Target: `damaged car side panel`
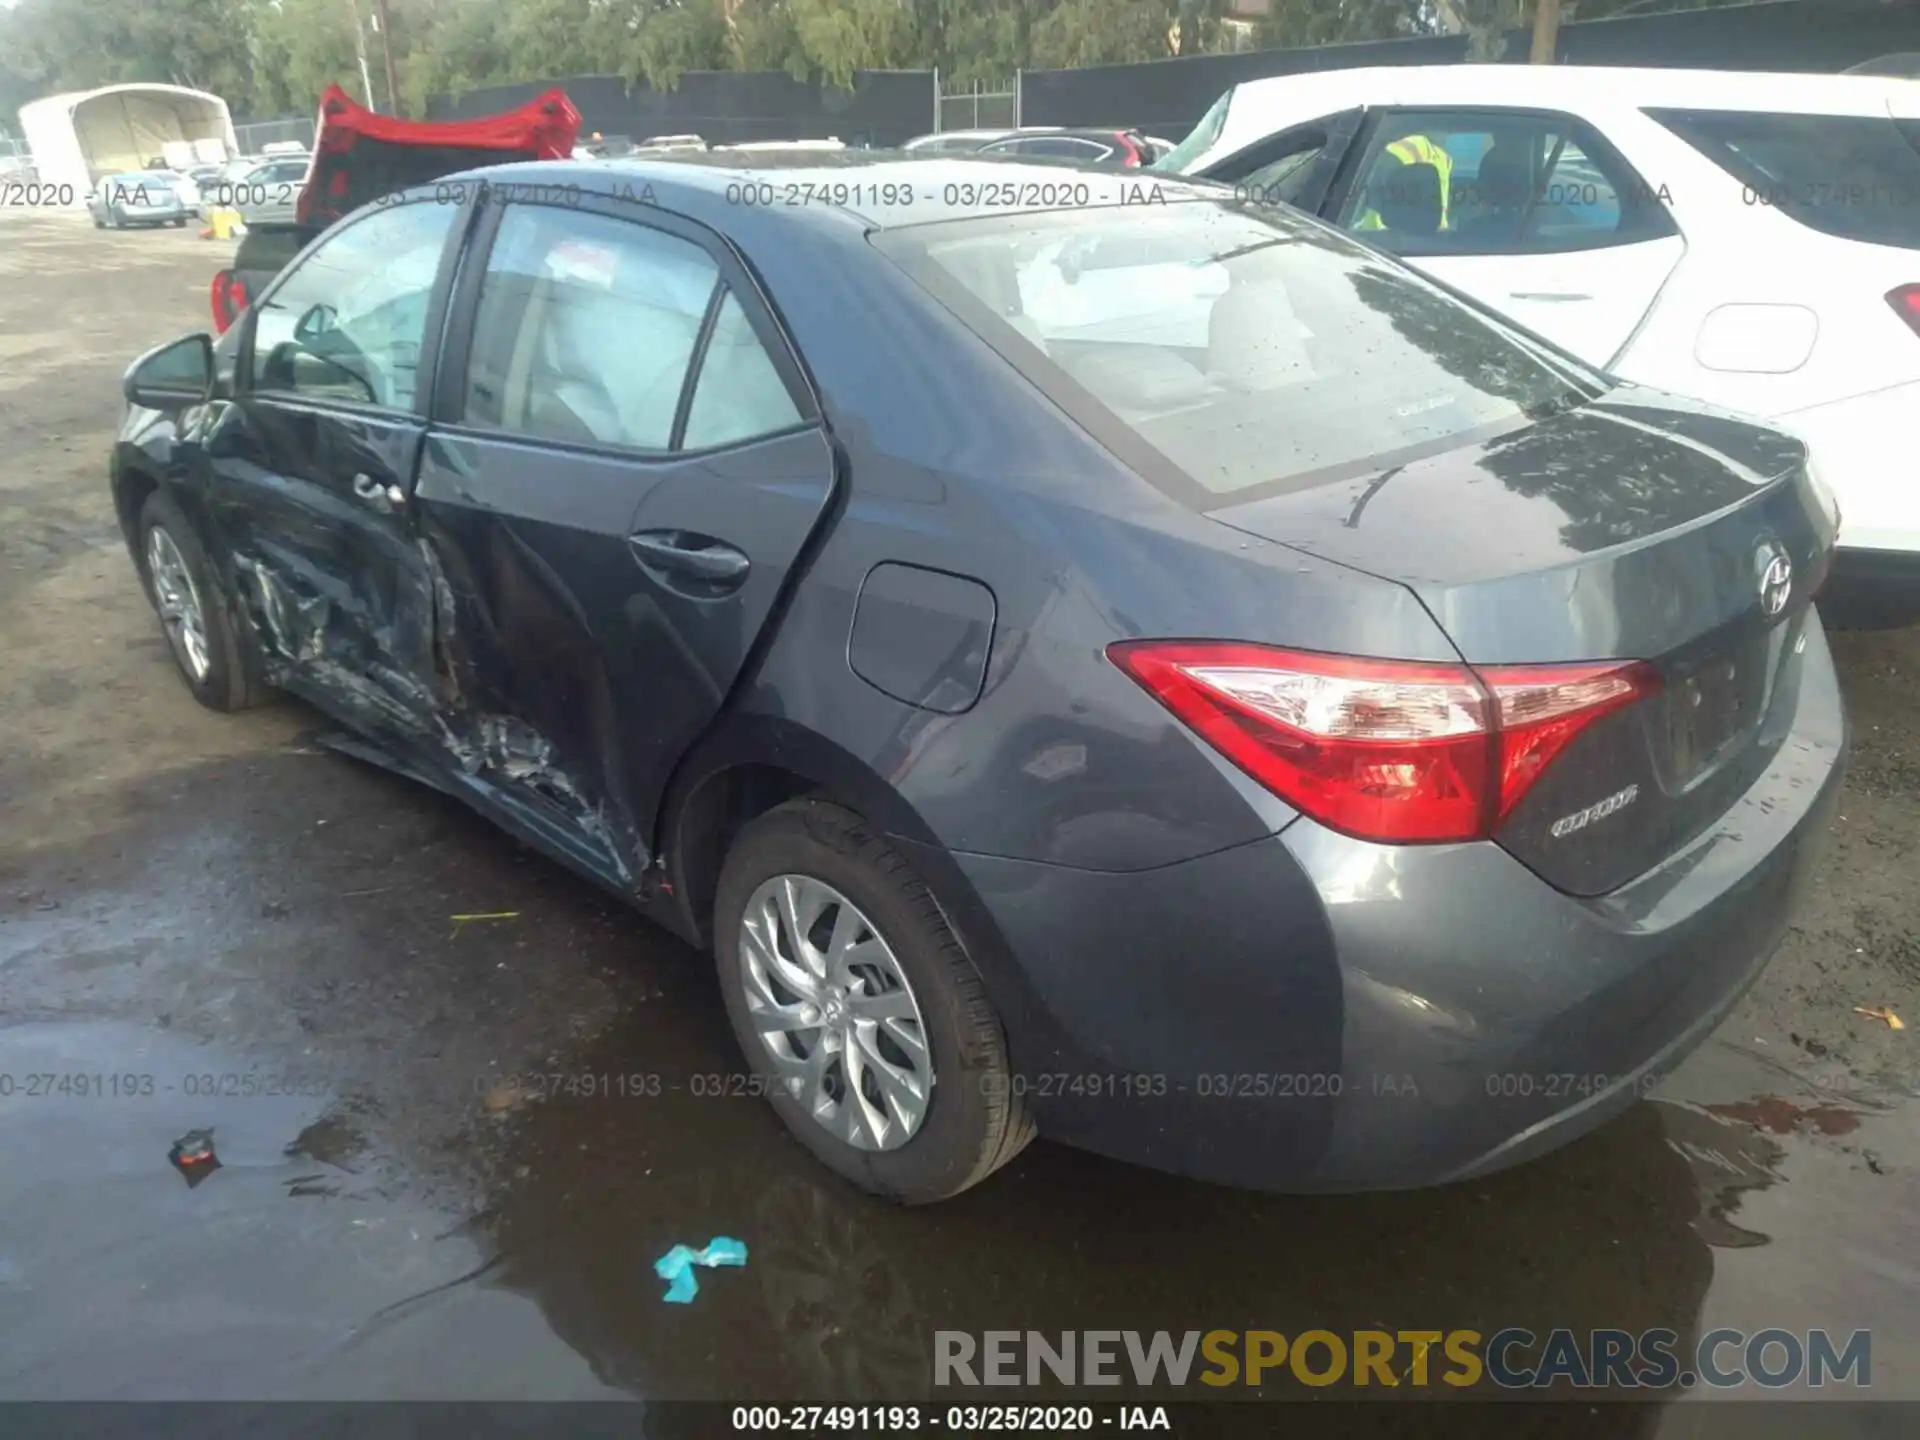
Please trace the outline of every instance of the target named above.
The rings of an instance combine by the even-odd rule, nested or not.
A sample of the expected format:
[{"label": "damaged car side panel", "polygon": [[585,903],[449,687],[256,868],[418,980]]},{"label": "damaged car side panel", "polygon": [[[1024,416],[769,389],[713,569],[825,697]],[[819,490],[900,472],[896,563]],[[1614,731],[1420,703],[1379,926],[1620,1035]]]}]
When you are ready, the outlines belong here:
[{"label": "damaged car side panel", "polygon": [[[674,765],[723,706],[779,600],[796,559],[828,507],[834,484],[833,454],[822,432],[811,428],[721,455],[656,460],[551,451],[500,438],[435,432],[428,443],[415,499],[424,540],[446,564],[455,701],[446,721],[453,744],[477,744],[493,764],[503,755],[518,766],[525,798],[564,808],[585,831],[604,839],[625,883],[646,867],[656,813]],[[667,572],[628,543],[634,533],[710,535],[723,524],[745,561],[738,584]]]},{"label": "damaged car side panel", "polygon": [[[439,704],[433,670],[434,596],[430,563],[415,543],[403,498],[425,430],[418,420],[337,414],[280,401],[266,404],[244,399],[227,409],[208,437],[210,476],[209,511],[226,545],[236,599],[258,642],[266,680],[333,707],[380,738],[404,744],[432,735]],[[354,492],[378,486],[378,506]]]}]

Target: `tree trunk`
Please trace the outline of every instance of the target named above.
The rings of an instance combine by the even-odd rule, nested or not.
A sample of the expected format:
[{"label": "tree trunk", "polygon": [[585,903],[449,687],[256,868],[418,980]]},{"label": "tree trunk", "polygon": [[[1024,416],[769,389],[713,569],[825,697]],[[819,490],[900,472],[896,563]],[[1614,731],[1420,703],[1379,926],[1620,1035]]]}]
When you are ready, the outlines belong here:
[{"label": "tree trunk", "polygon": [[1556,61],[1558,33],[1562,16],[1562,0],[1536,0],[1534,15],[1530,62],[1534,64],[1552,64]]}]

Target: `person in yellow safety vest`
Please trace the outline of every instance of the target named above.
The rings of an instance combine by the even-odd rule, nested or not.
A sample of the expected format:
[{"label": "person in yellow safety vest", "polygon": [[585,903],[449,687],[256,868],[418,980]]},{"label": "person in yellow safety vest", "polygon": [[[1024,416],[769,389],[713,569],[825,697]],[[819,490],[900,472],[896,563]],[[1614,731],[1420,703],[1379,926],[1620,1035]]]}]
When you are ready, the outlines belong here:
[{"label": "person in yellow safety vest", "polygon": [[[1385,147],[1383,155],[1393,157],[1400,165],[1429,164],[1435,167],[1440,176],[1441,199],[1440,229],[1448,229],[1452,159],[1448,152],[1423,135],[1415,134],[1399,139]],[[1368,207],[1353,223],[1352,228],[1358,230],[1380,230],[1385,228],[1385,222],[1376,208]],[[1385,178],[1385,183],[1392,184],[1390,175],[1382,177],[1382,168],[1377,161],[1374,180]]]}]

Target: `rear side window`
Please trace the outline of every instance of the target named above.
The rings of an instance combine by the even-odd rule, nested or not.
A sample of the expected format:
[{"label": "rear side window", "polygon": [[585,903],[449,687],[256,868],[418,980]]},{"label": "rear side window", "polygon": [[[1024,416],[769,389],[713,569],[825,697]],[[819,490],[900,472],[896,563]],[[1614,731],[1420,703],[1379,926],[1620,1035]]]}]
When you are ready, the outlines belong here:
[{"label": "rear side window", "polygon": [[735,294],[729,292],[724,298],[708,340],[690,404],[682,447],[689,450],[719,447],[765,436],[797,425],[803,419]]},{"label": "rear side window", "polygon": [[1596,379],[1565,369],[1410,272],[1293,212],[1211,201],[972,219],[882,232],[875,242],[996,347],[1030,380],[1138,470],[1168,487],[1201,509],[1376,470],[1483,436],[1586,399]]},{"label": "rear side window", "polygon": [[542,439],[653,450],[668,450],[679,401],[719,273],[712,258],[696,244],[635,223],[558,207],[509,205],[487,260],[475,318],[464,415],[468,422]]},{"label": "rear side window", "polygon": [[1649,109],[1648,113],[1741,182],[1747,205],[1772,207],[1820,233],[1851,240],[1910,249],[1920,248],[1920,126],[1888,117]]}]

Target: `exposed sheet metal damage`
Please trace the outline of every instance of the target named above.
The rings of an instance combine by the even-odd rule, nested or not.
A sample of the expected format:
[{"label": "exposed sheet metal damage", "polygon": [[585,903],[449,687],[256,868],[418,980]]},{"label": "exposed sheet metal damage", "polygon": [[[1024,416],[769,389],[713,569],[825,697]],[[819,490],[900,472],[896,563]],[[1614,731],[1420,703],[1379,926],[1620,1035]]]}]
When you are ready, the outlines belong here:
[{"label": "exposed sheet metal damage", "polygon": [[[235,556],[236,590],[261,646],[267,680],[290,690],[317,689],[350,710],[378,740],[329,745],[453,792],[465,788],[504,808],[523,808],[569,828],[625,883],[632,884],[641,847],[634,843],[633,827],[577,778],[553,738],[510,707],[482,681],[486,670],[474,663],[461,613],[487,618],[476,594],[457,592],[429,539],[418,540],[419,564],[384,603],[355,594],[291,551]],[[446,757],[448,774],[435,774],[419,752],[428,746]]]}]

